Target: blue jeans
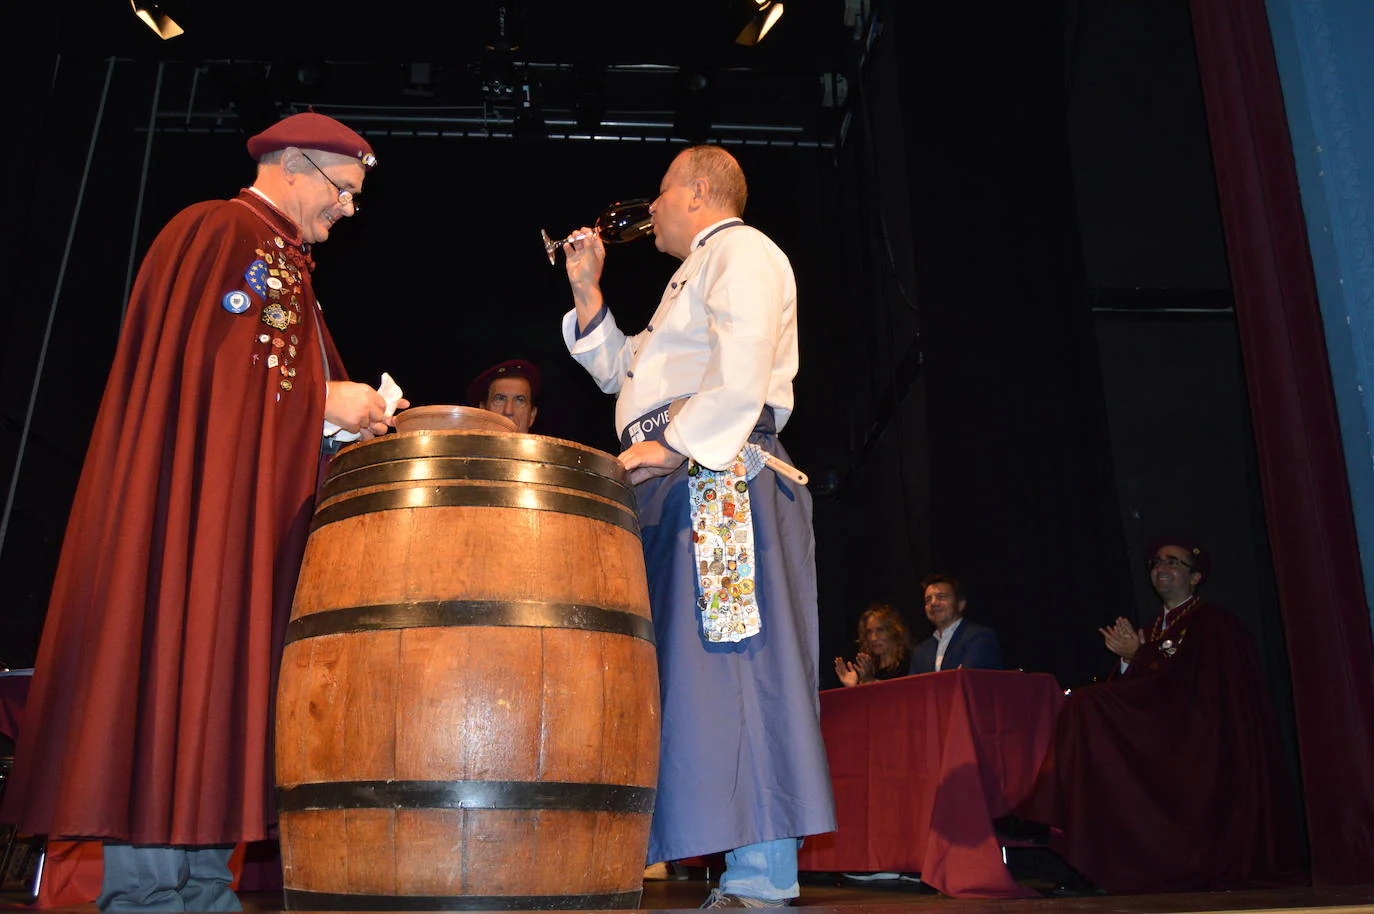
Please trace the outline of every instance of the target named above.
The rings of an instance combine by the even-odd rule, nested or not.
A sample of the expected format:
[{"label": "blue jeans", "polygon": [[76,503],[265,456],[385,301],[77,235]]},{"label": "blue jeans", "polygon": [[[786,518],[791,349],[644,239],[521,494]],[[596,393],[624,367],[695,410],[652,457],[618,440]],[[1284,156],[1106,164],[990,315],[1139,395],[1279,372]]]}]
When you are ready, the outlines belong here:
[{"label": "blue jeans", "polygon": [[797,854],[801,841],[796,838],[783,838],[742,846],[726,853],[726,869],[720,880],[720,890],[728,894],[771,901],[778,901],[798,897],[800,893],[797,875]]},{"label": "blue jeans", "polygon": [[104,870],[101,894],[96,902],[101,911],[242,911],[239,900],[230,887],[232,877],[228,865],[233,846],[217,847],[133,846],[128,844],[105,842],[103,849]]}]

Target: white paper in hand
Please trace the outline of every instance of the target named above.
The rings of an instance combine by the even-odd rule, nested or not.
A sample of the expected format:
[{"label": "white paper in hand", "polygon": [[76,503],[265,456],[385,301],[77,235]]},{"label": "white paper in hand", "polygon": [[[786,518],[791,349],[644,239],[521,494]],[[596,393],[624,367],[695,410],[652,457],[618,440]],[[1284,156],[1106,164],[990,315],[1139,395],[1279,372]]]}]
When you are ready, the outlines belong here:
[{"label": "white paper in hand", "polygon": [[[385,417],[393,415],[396,405],[403,395],[401,389],[388,373],[384,372],[381,377],[381,382],[377,390],[385,402]],[[327,420],[324,423],[324,436],[333,438],[338,441],[346,443],[356,441],[361,437],[361,433],[344,430],[339,426]]]},{"label": "white paper in hand", "polygon": [[397,404],[404,396],[401,388],[388,373],[383,372],[381,376],[381,382],[377,390],[385,402],[385,416],[389,417],[394,415]]}]

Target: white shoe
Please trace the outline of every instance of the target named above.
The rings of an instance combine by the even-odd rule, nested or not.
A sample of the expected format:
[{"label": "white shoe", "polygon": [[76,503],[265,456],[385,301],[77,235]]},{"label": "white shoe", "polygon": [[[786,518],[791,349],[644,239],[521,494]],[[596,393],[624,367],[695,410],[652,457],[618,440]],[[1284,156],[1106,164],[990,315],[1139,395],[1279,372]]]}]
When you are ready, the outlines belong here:
[{"label": "white shoe", "polygon": [[767,900],[724,893],[718,887],[712,890],[705,901],[699,908],[704,909],[729,908],[773,908],[791,906],[791,899]]}]

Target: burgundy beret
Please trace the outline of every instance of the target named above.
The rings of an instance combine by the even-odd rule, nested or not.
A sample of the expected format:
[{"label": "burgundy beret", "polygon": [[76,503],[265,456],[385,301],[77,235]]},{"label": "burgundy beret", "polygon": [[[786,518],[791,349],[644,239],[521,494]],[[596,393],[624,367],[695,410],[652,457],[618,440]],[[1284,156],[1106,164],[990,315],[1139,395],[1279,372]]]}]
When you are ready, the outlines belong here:
[{"label": "burgundy beret", "polygon": [[1145,557],[1146,561],[1156,556],[1159,550],[1166,546],[1173,546],[1183,549],[1190,554],[1191,558],[1189,564],[1206,578],[1210,572],[1211,558],[1209,551],[1194,537],[1179,534],[1177,532],[1156,537],[1146,546]]},{"label": "burgundy beret", "polygon": [[356,159],[368,170],[377,163],[371,147],[364,138],[342,123],[330,117],[312,112],[305,112],[285,118],[248,140],[247,149],[254,160],[259,160],[266,154],[289,147],[323,150]]},{"label": "burgundy beret", "polygon": [[507,377],[523,377],[529,382],[531,402],[536,402],[540,391],[541,375],[536,365],[526,360],[509,360],[488,368],[471,381],[467,388],[467,400],[470,405],[475,406],[486,400],[491,384],[496,380]]}]

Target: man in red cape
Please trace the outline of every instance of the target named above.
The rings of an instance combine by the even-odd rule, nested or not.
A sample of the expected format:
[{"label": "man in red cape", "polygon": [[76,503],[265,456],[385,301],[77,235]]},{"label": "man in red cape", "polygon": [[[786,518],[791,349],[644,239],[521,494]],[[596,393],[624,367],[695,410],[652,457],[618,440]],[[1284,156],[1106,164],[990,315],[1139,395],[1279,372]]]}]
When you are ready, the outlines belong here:
[{"label": "man in red cape", "polygon": [[1194,593],[1209,570],[1207,551],[1190,541],[1165,538],[1147,551],[1146,564],[1163,609],[1151,626],[1138,632],[1124,617],[1102,632],[1107,647],[1120,658],[1110,682],[1073,691],[1059,718],[1055,755],[1059,825],[1064,829],[1064,855],[1077,870],[1109,892],[1132,893],[1212,890],[1297,881],[1299,873],[1292,788],[1279,749],[1276,723],[1251,636],[1233,615]]},{"label": "man in red cape", "polygon": [[77,489],[48,610],[16,763],[0,818],[36,835],[106,839],[102,910],[238,910],[226,862],[233,843],[265,838],[275,817],[269,739],[278,657],[314,504],[323,434],[341,428],[369,437],[387,432],[384,400],[373,388],[347,380],[312,291],[310,246],[326,239],[335,222],[356,212],[356,197],[375,158],[364,138],[333,119],[312,113],[289,117],[248,141],[258,168],[254,184],[230,200],[200,202],[179,213],[156,238],[140,269]]}]

